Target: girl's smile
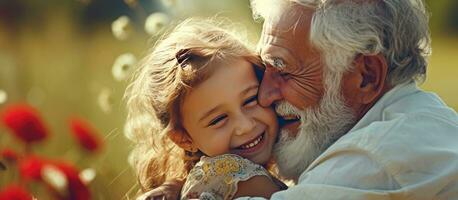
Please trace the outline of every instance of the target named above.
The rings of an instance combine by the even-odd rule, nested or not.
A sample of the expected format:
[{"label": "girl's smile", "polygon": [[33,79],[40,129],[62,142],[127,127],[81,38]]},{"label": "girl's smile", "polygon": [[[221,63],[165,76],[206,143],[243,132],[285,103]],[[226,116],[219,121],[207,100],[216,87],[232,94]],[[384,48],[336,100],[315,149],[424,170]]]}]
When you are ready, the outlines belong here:
[{"label": "girl's smile", "polygon": [[266,141],[268,139],[264,130],[261,134],[260,134],[255,138],[243,144],[232,150],[231,149],[231,153],[239,155],[243,157],[248,158],[255,155],[265,147]]}]

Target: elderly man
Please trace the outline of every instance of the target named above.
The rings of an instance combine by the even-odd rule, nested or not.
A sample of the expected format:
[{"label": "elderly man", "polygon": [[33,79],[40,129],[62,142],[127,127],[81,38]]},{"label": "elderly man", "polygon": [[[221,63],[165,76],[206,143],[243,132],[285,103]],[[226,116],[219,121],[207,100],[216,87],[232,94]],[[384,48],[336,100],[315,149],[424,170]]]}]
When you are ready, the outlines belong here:
[{"label": "elderly man", "polygon": [[[254,15],[264,18],[263,30],[259,45],[259,52],[266,65],[259,92],[258,102],[263,106],[275,106],[277,112],[285,121],[274,153],[280,174],[285,178],[294,180],[296,184],[288,189],[273,194],[271,199],[416,199],[458,199],[458,116],[454,110],[446,106],[437,95],[420,90],[417,85],[426,75],[427,60],[430,50],[430,43],[427,13],[421,0],[251,0]],[[245,197],[239,199],[259,199],[256,197]]]},{"label": "elderly man", "polygon": [[422,0],[251,0],[254,14],[265,19],[258,52],[267,65],[259,91],[259,103],[264,106],[274,105],[278,114],[287,120],[274,153],[282,176],[295,180],[297,184],[284,191],[274,193],[273,199],[458,199],[458,117],[454,110],[446,106],[437,95],[420,90],[416,84],[425,77],[430,44],[427,14]]}]

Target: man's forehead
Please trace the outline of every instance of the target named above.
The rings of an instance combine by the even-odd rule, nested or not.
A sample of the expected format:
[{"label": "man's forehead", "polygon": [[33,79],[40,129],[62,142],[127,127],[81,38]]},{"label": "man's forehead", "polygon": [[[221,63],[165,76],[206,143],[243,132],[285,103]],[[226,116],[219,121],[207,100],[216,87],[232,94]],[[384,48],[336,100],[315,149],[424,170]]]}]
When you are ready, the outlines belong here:
[{"label": "man's forehead", "polygon": [[270,16],[265,19],[264,23],[263,32],[266,34],[280,33],[287,32],[292,32],[290,31],[297,32],[293,30],[305,29],[309,27],[312,16],[313,18],[314,9],[302,6],[302,5],[295,4],[285,8],[280,12],[279,12],[277,16]]}]

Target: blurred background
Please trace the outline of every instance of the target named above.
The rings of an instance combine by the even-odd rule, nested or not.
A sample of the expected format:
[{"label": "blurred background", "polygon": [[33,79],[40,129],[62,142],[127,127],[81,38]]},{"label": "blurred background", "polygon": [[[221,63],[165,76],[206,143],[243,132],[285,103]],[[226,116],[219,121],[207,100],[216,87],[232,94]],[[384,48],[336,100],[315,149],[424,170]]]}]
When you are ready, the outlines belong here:
[{"label": "blurred background", "polygon": [[[38,109],[50,135],[45,142],[34,145],[32,151],[36,154],[51,158],[71,161],[79,169],[93,169],[96,175],[88,185],[94,199],[131,199],[138,189],[135,177],[127,161],[128,153],[132,146],[129,140],[123,135],[124,121],[126,114],[122,97],[127,83],[125,79],[126,74],[130,73],[134,64],[156,40],[162,29],[177,20],[190,16],[218,16],[228,18],[244,31],[250,42],[255,44],[259,36],[261,24],[252,20],[251,13],[248,0],[40,0],[0,0],[0,111],[11,104],[26,103]],[[428,76],[422,88],[437,93],[451,107],[458,110],[458,21],[458,0],[430,0],[426,2],[431,15],[432,43],[433,51],[428,69]],[[91,153],[80,149],[71,135],[68,120],[73,115],[87,120],[103,143],[97,152]],[[21,142],[10,134],[6,127],[0,125],[0,149],[9,148],[19,152],[24,151]],[[0,170],[0,189],[18,179],[18,175],[10,170]],[[27,189],[40,199],[47,199],[44,189],[34,185],[27,185]]]}]

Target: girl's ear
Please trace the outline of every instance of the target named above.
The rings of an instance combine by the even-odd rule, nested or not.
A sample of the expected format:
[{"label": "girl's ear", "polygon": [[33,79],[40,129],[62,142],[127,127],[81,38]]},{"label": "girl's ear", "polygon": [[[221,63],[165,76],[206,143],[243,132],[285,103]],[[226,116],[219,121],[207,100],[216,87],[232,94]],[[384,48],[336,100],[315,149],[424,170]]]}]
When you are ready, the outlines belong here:
[{"label": "girl's ear", "polygon": [[169,138],[178,146],[183,149],[187,151],[193,152],[197,152],[198,150],[198,149],[193,142],[191,137],[183,130],[173,130],[168,133]]}]

